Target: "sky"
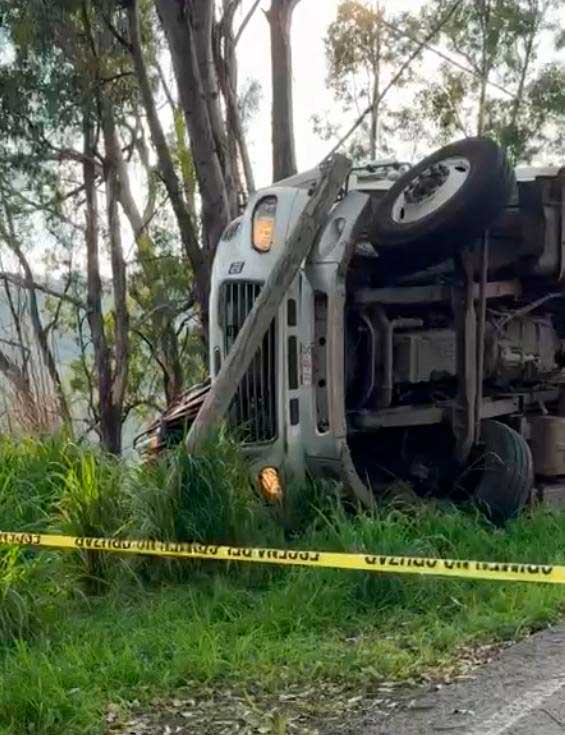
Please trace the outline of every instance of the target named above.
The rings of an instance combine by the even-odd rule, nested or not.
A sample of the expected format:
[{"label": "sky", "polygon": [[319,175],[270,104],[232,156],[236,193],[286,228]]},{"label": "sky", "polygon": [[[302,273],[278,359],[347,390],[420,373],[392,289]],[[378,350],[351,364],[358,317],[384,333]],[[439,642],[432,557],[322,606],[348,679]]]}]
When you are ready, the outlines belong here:
[{"label": "sky", "polygon": [[[331,144],[320,139],[313,132],[312,115],[331,111],[332,122],[339,120],[343,125],[344,130],[355,121],[356,116],[354,112],[344,115],[326,87],[327,71],[323,40],[329,24],[335,19],[339,0],[300,0],[293,14],[292,35],[294,111],[294,124],[298,170],[305,170],[317,164],[331,150]],[[247,138],[258,187],[270,185],[271,181],[270,113],[271,99],[269,26],[263,12],[259,8],[254,15],[242,36],[238,50],[239,77],[240,83],[252,77],[261,82],[262,96],[259,112],[251,123]],[[418,12],[424,0],[380,0],[387,14],[394,14],[404,11]],[[425,51],[420,58],[420,70],[428,70],[432,77],[439,61],[433,53]],[[556,57],[554,48],[541,45],[539,56],[541,62],[552,60]],[[235,25],[244,17],[254,0],[244,0]],[[561,26],[565,28],[565,3],[560,13]],[[262,0],[260,8],[269,8],[270,0]],[[537,163],[548,163],[540,159]],[[496,96],[496,89],[490,92]]]},{"label": "sky", "polygon": [[[299,170],[310,168],[321,160],[332,146],[321,140],[313,133],[312,115],[332,109],[334,120],[336,104],[326,86],[327,72],[323,40],[329,24],[335,19],[339,0],[301,0],[294,11],[292,29],[294,119],[297,161]],[[246,78],[254,77],[260,82],[263,92],[259,112],[252,122],[248,135],[248,140],[258,187],[268,185],[271,180],[270,117],[271,100],[269,27],[263,12],[257,10],[242,36],[238,50],[239,78],[242,84]],[[419,10],[422,0],[380,0],[387,11]],[[235,25],[240,21],[252,4],[252,0],[244,0]],[[262,0],[261,7],[267,9],[270,4],[269,0]],[[356,116],[352,113],[344,122],[353,122]]]},{"label": "sky", "polygon": [[[294,123],[298,170],[305,170],[319,163],[331,149],[333,142],[320,139],[313,131],[312,115],[330,113],[331,122],[341,122],[344,131],[355,121],[356,112],[343,113],[326,85],[327,70],[324,47],[324,39],[329,25],[336,17],[339,0],[300,0],[293,14],[292,32]],[[241,87],[251,77],[261,84],[262,95],[258,112],[251,122],[247,135],[257,187],[263,187],[271,184],[271,81],[269,25],[262,10],[269,8],[271,0],[261,0],[260,8],[256,11],[243,34],[238,47],[238,74]],[[388,16],[404,11],[418,12],[425,0],[379,0]],[[424,71],[426,77],[432,78],[438,63],[437,57],[426,50],[419,59],[419,69]],[[254,0],[243,0],[234,23],[236,29],[252,5]],[[542,60],[551,60],[555,55],[554,49],[549,47],[540,49]],[[125,226],[127,257],[133,253],[133,243],[129,230]],[[403,160],[411,161],[413,150],[404,150],[400,143],[398,151]],[[561,26],[565,28],[565,2],[561,11]],[[429,152],[421,147],[416,156],[420,158]],[[394,95],[410,94],[394,88]],[[143,191],[135,191],[143,201]],[[49,251],[51,246],[49,240],[44,250]],[[104,267],[109,273],[109,264],[105,262]],[[38,264],[42,271],[47,267],[43,264]],[[534,163],[549,163],[545,159]],[[169,66],[165,58],[164,65]]]}]

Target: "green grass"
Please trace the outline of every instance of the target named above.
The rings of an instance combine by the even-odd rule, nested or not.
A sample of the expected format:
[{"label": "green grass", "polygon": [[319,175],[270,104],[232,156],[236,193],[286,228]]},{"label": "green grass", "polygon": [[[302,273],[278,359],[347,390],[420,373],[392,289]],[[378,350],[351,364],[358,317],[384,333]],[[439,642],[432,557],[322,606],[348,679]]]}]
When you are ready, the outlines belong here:
[{"label": "green grass", "polygon": [[[462,645],[517,637],[561,618],[565,601],[565,590],[554,586],[451,580],[312,569],[288,569],[250,565],[115,559],[93,571],[88,560],[75,554],[3,552],[0,558],[0,590],[4,590],[0,621],[5,617],[0,654],[0,734],[9,735],[95,734],[104,732],[104,713],[109,703],[146,702],[188,684],[195,689],[206,684],[252,687],[277,692],[292,684],[310,685],[331,680],[363,689],[380,680],[411,680],[432,669],[452,663]],[[26,473],[45,486],[36,498],[28,481],[29,509],[23,499],[14,515],[42,528],[154,536],[248,543],[278,543],[303,548],[533,562],[565,563],[565,516],[541,511],[527,514],[503,530],[490,527],[478,514],[441,505],[405,509],[383,508],[373,516],[347,516],[331,499],[317,500],[315,509],[306,499],[322,489],[293,488],[298,504],[283,514],[286,518],[302,514],[302,528],[284,537],[280,523],[252,491],[232,445],[223,442],[203,459],[172,457],[169,463],[147,470],[125,467],[67,445],[31,453],[31,468],[44,462],[44,472]],[[98,587],[87,584],[93,573],[101,578]],[[9,481],[2,492],[14,492]],[[10,526],[0,517],[0,527]]]}]

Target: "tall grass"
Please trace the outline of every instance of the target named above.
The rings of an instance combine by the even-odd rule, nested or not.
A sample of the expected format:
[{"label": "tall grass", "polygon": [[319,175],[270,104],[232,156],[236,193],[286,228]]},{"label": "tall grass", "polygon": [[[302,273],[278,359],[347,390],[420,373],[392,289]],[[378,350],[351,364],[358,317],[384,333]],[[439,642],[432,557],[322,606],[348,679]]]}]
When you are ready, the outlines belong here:
[{"label": "tall grass", "polygon": [[[57,532],[77,536],[131,537],[227,544],[283,543],[283,533],[276,517],[251,485],[247,470],[233,441],[221,433],[202,454],[191,458],[180,448],[150,465],[121,461],[103,455],[92,447],[79,447],[64,437],[48,440],[28,439],[24,441],[0,440],[0,529]],[[180,580],[194,574],[198,566],[170,560],[132,559],[85,550],[72,554],[49,552],[0,550],[0,593],[4,602],[0,610],[0,626],[5,640],[34,628],[30,621],[39,615],[38,607],[45,596],[38,592],[42,576],[34,571],[49,567],[65,598],[68,592],[94,594],[122,584]],[[266,576],[265,570],[257,570],[257,577]]]},{"label": "tall grass", "polygon": [[[274,544],[283,543],[283,531],[272,509],[260,497],[251,483],[248,470],[235,443],[221,432],[211,444],[196,456],[187,455],[182,447],[172,451],[159,462],[135,468],[131,471],[124,486],[127,497],[128,532],[132,537],[233,545]],[[137,562],[136,567],[143,576],[153,579],[185,579],[201,566],[197,563],[188,565],[182,561],[144,559]]]},{"label": "tall grass", "polygon": [[42,441],[30,438],[19,441],[10,438],[0,437],[0,527],[4,529],[38,530],[46,527],[53,510],[53,505],[61,491],[60,484],[53,479],[60,467],[65,443],[58,438]]},{"label": "tall grass", "polygon": [[17,389],[8,381],[4,380],[2,386],[1,396],[3,408],[0,418],[0,431],[6,428],[9,436],[47,438],[61,431],[64,427],[61,418],[61,409],[55,388],[43,361],[34,349],[27,349],[27,370],[28,384],[25,388]]},{"label": "tall grass", "polygon": [[248,470],[235,443],[221,432],[216,439],[195,456],[188,455],[183,447],[169,453],[161,462],[138,468],[131,474],[127,487],[131,522],[130,530],[141,537],[210,543],[241,544],[280,539],[272,514],[251,484]]},{"label": "tall grass", "polygon": [[[42,735],[99,733],[105,704],[123,699],[148,698],[189,681],[255,683],[275,690],[293,682],[312,682],[329,678],[365,687],[371,680],[411,678],[450,659],[462,643],[517,636],[558,619],[564,610],[565,599],[559,587],[320,570],[153,559],[4,548],[0,558],[0,734],[14,735],[26,732]],[[140,537],[246,545],[283,545],[302,548],[565,564],[565,525],[562,515],[536,510],[496,530],[474,511],[462,511],[441,503],[403,509],[385,505],[373,514],[352,516],[339,504],[334,487],[316,484],[290,487],[284,507],[266,505],[253,486],[235,445],[221,434],[203,455],[189,457],[180,449],[152,465],[120,462],[61,438],[46,442],[0,440],[0,529],[58,531],[71,534]]]},{"label": "tall grass", "polygon": [[[31,438],[18,441],[3,436],[0,440],[0,529],[22,531],[49,531],[59,500],[64,492],[61,472],[63,465],[80,461],[80,451],[74,447],[72,457],[68,450],[71,445],[63,438],[57,437],[42,441]],[[52,606],[52,599],[65,597],[70,581],[63,569],[63,560],[56,554],[20,548],[0,549],[0,642],[9,642],[22,636],[32,634],[41,628],[42,615]]]}]

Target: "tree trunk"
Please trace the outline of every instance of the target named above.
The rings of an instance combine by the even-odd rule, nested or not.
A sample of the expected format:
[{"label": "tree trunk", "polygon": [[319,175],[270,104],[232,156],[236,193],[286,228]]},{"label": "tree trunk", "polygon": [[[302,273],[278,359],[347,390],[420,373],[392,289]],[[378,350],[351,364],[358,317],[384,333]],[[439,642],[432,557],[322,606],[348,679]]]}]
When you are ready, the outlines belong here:
[{"label": "tree trunk", "polygon": [[156,108],[143,52],[140,32],[137,0],[133,0],[127,11],[130,47],[151,138],[157,154],[160,173],[167,190],[177,221],[184,249],[193,271],[196,284],[196,297],[201,309],[203,325],[207,329],[208,298],[210,283],[210,264],[199,245],[195,225],[183,196],[183,189],[175,169],[172,157]]},{"label": "tree trunk", "polygon": [[295,277],[302,263],[309,253],[322,222],[332,205],[351,167],[351,161],[342,155],[336,155],[325,167],[309,201],[293,229],[251,311],[245,321],[188,434],[187,445],[189,451],[197,450],[221,422],[227,411],[236,390],[251,362],[288,289]]},{"label": "tree trunk", "polygon": [[95,146],[93,125],[88,111],[85,111],[83,124],[84,150],[83,173],[86,202],[86,224],[85,237],[87,260],[87,298],[88,310],[87,315],[94,352],[94,359],[98,393],[98,415],[94,417],[98,422],[98,430],[102,447],[111,453],[119,454],[121,447],[121,417],[116,417],[112,397],[112,382],[110,353],[106,338],[102,308],[102,288],[99,265],[98,224],[98,211],[96,185],[95,154]]},{"label": "tree trunk", "polygon": [[218,242],[223,231],[235,213],[230,210],[230,195],[227,190],[222,164],[213,131],[201,76],[193,29],[191,24],[186,0],[156,0],[157,7],[165,33],[167,37],[180,98],[190,139],[201,198],[205,246],[211,263]]},{"label": "tree trunk", "polygon": [[490,0],[485,0],[481,7],[482,14],[481,18],[482,34],[481,66],[480,71],[479,104],[477,123],[477,136],[483,136],[486,124],[486,114],[487,88],[490,70],[489,56],[488,51],[488,37],[491,12]]},{"label": "tree trunk", "polygon": [[238,147],[241,159],[247,193],[249,195],[255,192],[256,188],[253,171],[245,134],[238,106],[237,93],[228,78],[226,89],[226,103],[228,119],[228,123],[230,131],[233,135]]},{"label": "tree trunk", "polygon": [[115,416],[119,426],[119,445],[117,453],[121,452],[121,429],[123,409],[128,380],[129,352],[129,315],[127,305],[127,294],[126,271],[121,238],[121,228],[118,210],[118,196],[120,184],[118,177],[118,158],[120,154],[111,104],[108,100],[102,99],[100,105],[106,156],[104,168],[105,178],[106,207],[110,246],[114,305],[114,368],[112,382],[112,402]]},{"label": "tree trunk", "polygon": [[17,394],[21,397],[24,405],[33,405],[33,399],[30,386],[29,378],[21,368],[2,351],[0,349],[0,371],[12,385]]},{"label": "tree trunk", "polygon": [[231,217],[237,216],[238,211],[237,160],[232,158],[228,144],[228,137],[222,113],[219,82],[217,74],[213,46],[215,25],[214,18],[215,0],[199,0],[199,2],[190,4],[189,19],[193,29],[193,36],[204,98],[208,111],[212,133],[222,169],[228,200],[228,204]]},{"label": "tree trunk", "polygon": [[524,99],[524,94],[527,76],[533,54],[535,37],[539,29],[539,22],[540,16],[538,12],[540,8],[537,8],[526,44],[524,56],[524,60],[520,74],[519,82],[512,108],[511,117],[509,125],[511,131],[514,132],[518,126],[518,121]]},{"label": "tree trunk", "polygon": [[25,347],[25,343],[22,325],[22,318],[21,309],[16,307],[12,294],[10,286],[10,281],[4,278],[4,288],[16,335],[20,353],[22,370],[25,375],[27,380],[29,381],[28,361],[29,361],[29,350]]},{"label": "tree trunk", "polygon": [[299,0],[271,0],[271,8],[266,14],[270,25],[272,88],[272,145],[273,181],[277,181],[295,174],[297,170],[295,151],[293,120],[292,71],[291,42],[290,34],[292,13]]},{"label": "tree trunk", "polygon": [[376,55],[374,61],[373,75],[374,79],[373,83],[372,98],[371,124],[370,137],[370,156],[371,160],[376,160],[377,156],[379,120],[380,84],[381,62],[381,32],[382,26],[380,22],[380,13],[383,12],[379,5],[377,8],[378,17],[377,24],[377,30]]},{"label": "tree trunk", "polygon": [[236,161],[238,151],[241,159],[247,194],[255,192],[255,185],[252,167],[238,104],[237,91],[237,68],[236,45],[233,30],[233,11],[236,5],[232,5],[225,10],[224,15],[217,31],[218,37],[214,47],[214,54],[218,78],[226,106],[228,135],[228,147],[231,151],[232,158]]},{"label": "tree trunk", "polygon": [[487,73],[485,70],[485,76],[481,78],[479,100],[479,107],[477,125],[477,136],[481,136],[484,134],[486,119],[486,93],[488,81]]},{"label": "tree trunk", "polygon": [[143,272],[147,288],[151,295],[152,305],[151,322],[159,344],[159,363],[164,369],[164,386],[168,404],[172,403],[180,393],[183,387],[183,371],[179,355],[178,342],[174,322],[174,310],[170,303],[166,287],[162,283],[160,275],[154,264],[155,246],[148,232],[148,228],[138,208],[132,193],[129,175],[115,127],[104,127],[105,141],[107,155],[115,168],[119,183],[118,192],[119,200],[133,230],[138,250],[139,264]]}]

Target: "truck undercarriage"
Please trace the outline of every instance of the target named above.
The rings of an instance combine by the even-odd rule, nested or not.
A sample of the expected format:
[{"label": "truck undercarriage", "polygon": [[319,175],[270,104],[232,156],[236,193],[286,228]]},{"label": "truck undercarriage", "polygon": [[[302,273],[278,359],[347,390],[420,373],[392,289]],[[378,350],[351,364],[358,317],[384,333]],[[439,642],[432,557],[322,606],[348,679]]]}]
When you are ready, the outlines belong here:
[{"label": "truck undercarriage", "polygon": [[[564,182],[560,173],[552,176],[537,176],[514,183],[508,200],[480,235],[468,240],[459,228],[452,228],[452,257],[430,268],[406,275],[409,265],[383,278],[383,261],[366,249],[352,255],[347,276],[347,399],[348,440],[357,472],[374,490],[394,477],[407,479],[423,493],[456,494],[472,491],[487,504],[491,517],[503,519],[516,513],[530,494],[534,472],[539,476],[557,476],[565,473],[561,436],[565,426],[560,398],[564,373],[565,303],[562,290]],[[403,253],[410,258],[410,246],[406,244]]]},{"label": "truck undercarriage", "polygon": [[[352,177],[320,234],[318,243],[280,309],[237,392],[230,414],[230,423],[242,430],[242,443],[256,471],[273,466],[284,480],[307,472],[344,478],[365,503],[396,478],[409,480],[421,494],[475,495],[495,521],[514,516],[530,498],[535,476],[552,479],[565,474],[565,348],[565,176],[557,169],[524,171],[515,178],[498,146],[487,140],[469,139],[442,149],[413,168],[392,164],[366,168]],[[283,248],[286,232],[308,195],[309,179],[305,176],[282,182],[257,195],[242,218],[224,237],[224,250],[219,249],[211,298],[211,376],[216,376],[261,288],[276,253],[269,252],[272,244]],[[257,212],[271,221],[269,249],[249,256],[249,243],[255,237]],[[188,417],[181,404],[160,419],[166,432],[167,416]]]}]

